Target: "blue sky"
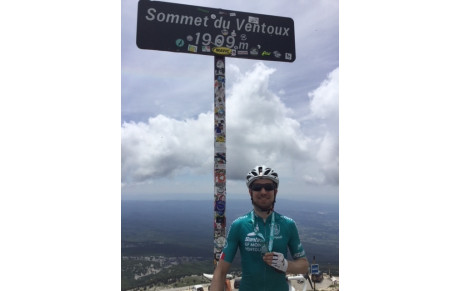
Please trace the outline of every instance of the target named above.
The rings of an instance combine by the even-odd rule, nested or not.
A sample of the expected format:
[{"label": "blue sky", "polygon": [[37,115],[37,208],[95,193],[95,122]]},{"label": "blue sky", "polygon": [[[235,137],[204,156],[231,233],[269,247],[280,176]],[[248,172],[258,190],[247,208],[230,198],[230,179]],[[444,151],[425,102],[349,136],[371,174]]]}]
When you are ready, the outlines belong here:
[{"label": "blue sky", "polygon": [[[187,1],[191,5],[287,17],[294,19],[297,59],[292,63],[226,58],[227,136],[227,195],[236,198],[248,197],[243,178],[256,164],[265,164],[280,172],[280,196],[291,199],[318,200],[338,203],[339,187],[338,93],[339,79],[339,43],[338,0],[316,1],[239,1]],[[213,199],[213,87],[213,57],[151,50],[141,50],[136,45],[137,1],[124,1],[122,2],[121,69],[121,149],[122,199]]]}]

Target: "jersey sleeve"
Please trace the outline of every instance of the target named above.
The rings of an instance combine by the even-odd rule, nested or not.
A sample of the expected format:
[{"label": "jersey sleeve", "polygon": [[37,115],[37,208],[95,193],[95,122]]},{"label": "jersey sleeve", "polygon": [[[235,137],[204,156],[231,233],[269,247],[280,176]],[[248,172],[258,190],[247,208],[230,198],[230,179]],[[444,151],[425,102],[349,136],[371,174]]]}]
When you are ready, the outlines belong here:
[{"label": "jersey sleeve", "polygon": [[288,244],[291,255],[294,260],[304,257],[306,257],[306,254],[300,241],[298,230],[294,221],[292,219],[290,226],[291,232],[290,230],[291,236],[288,243]]},{"label": "jersey sleeve", "polygon": [[222,252],[220,260],[224,260],[227,262],[232,263],[233,260],[237,251],[238,246],[239,232],[239,227],[240,229],[239,223],[236,221],[231,224],[224,248]]}]

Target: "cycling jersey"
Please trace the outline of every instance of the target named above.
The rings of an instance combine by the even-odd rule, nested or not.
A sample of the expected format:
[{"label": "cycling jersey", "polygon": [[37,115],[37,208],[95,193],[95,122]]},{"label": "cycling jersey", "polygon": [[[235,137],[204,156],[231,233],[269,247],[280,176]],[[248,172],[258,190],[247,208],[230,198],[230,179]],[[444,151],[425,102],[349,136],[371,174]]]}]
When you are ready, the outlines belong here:
[{"label": "cycling jersey", "polygon": [[252,291],[257,290],[272,291],[288,291],[288,285],[285,274],[266,264],[262,259],[263,255],[260,249],[266,249],[269,244],[271,219],[275,215],[273,237],[272,251],[282,253],[287,259],[287,252],[288,248],[291,255],[294,260],[299,258],[306,257],[305,252],[300,241],[297,228],[295,223],[292,219],[274,212],[264,220],[252,211],[247,214],[235,220],[230,227],[226,244],[223,250],[221,258],[230,264],[233,260],[238,248],[240,249],[242,268],[242,277],[239,288],[240,291]]}]

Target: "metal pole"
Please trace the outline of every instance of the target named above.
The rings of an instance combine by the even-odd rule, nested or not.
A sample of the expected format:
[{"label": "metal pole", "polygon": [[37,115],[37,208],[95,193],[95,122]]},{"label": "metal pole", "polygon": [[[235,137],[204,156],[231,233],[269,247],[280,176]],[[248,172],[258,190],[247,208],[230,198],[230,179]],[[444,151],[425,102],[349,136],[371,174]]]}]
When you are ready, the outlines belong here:
[{"label": "metal pole", "polygon": [[214,59],[214,267],[216,267],[226,241],[226,218],[225,214],[226,202],[226,131],[225,108],[225,57],[221,56],[215,56]]},{"label": "metal pole", "polygon": [[[314,280],[313,283],[313,291],[316,291],[316,288],[315,290],[316,286],[316,280]],[[316,264],[315,256],[313,256],[313,264]],[[312,280],[313,278],[313,273],[312,275]]]}]

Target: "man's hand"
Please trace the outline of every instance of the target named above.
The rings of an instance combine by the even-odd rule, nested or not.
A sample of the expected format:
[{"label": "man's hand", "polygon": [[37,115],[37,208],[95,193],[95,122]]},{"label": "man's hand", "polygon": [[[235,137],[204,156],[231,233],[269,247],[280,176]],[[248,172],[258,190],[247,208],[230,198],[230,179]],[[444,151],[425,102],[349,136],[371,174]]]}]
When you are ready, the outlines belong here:
[{"label": "man's hand", "polygon": [[266,253],[263,258],[263,259],[266,263],[274,268],[283,272],[286,273],[288,266],[288,261],[285,259],[283,253],[273,252],[271,253]]}]

